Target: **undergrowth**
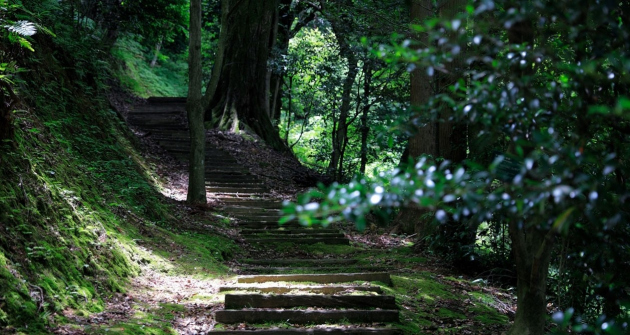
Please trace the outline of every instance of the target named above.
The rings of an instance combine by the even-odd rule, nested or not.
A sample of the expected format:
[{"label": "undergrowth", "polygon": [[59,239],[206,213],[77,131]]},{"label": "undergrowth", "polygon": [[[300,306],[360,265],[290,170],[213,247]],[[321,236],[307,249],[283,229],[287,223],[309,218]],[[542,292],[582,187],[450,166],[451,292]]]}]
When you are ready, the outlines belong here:
[{"label": "undergrowth", "polygon": [[155,67],[150,67],[150,62],[148,58],[153,57],[147,51],[145,47],[138,41],[141,37],[134,35],[126,35],[118,40],[111,51],[115,59],[115,67],[113,73],[116,78],[129,90],[140,97],[147,98],[153,96],[181,97],[187,95],[187,85],[186,81],[187,67],[185,60],[182,60],[180,55],[173,55],[163,54]]},{"label": "undergrowth", "polygon": [[[36,36],[36,52],[21,60],[20,67],[31,70],[16,78],[22,102],[13,113],[14,137],[0,143],[0,291],[0,332],[48,333],[50,326],[67,321],[64,312],[71,309],[74,315],[86,315],[104,310],[104,298],[116,292],[124,292],[129,278],[140,273],[140,264],[151,263],[167,273],[213,277],[228,272],[220,262],[236,250],[233,241],[209,234],[175,232],[179,218],[173,204],[159,193],[160,181],[135,149],[129,131],[103,98],[109,65],[98,58],[101,47],[88,36],[80,37],[58,31],[58,37]],[[194,259],[183,258],[172,261],[175,252],[168,243],[176,244],[195,255]]]}]

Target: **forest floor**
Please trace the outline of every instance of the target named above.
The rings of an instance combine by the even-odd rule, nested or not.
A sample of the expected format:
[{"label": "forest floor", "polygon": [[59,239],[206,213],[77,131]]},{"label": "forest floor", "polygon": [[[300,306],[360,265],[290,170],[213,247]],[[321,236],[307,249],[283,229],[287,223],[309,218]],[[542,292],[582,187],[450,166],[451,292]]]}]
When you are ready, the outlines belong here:
[{"label": "forest floor", "polygon": [[[232,283],[239,272],[239,261],[255,254],[259,256],[263,251],[243,242],[237,231],[229,226],[214,226],[210,223],[217,218],[215,208],[221,204],[216,199],[210,198],[208,208],[190,208],[185,205],[187,178],[187,167],[164,155],[163,150],[149,141],[141,139],[146,158],[163,182],[162,193],[176,202],[182,224],[179,233],[196,232],[204,229],[228,237],[237,242],[241,249],[226,261],[229,270],[220,273],[204,270],[203,264],[194,265],[197,254],[172,240],[154,239],[147,241],[147,249],[169,250],[169,256],[161,261],[140,262],[141,274],[130,280],[126,292],[113,295],[108,298],[104,312],[90,314],[76,313],[70,309],[63,312],[66,323],[53,329],[54,334],[204,334],[216,326],[212,313],[223,308],[223,295],[217,290],[221,286]],[[333,246],[319,245],[309,246],[279,245],[265,251],[277,258],[300,258],[315,255],[320,258],[356,258],[374,265],[392,267],[393,287],[382,287],[387,294],[394,295],[401,309],[401,328],[408,334],[505,334],[515,311],[515,297],[510,291],[488,285],[486,280],[466,276],[416,247],[410,237],[390,234],[374,226],[366,232],[359,233],[350,225],[339,226],[351,240],[351,246]],[[232,153],[243,164],[273,187],[278,198],[290,199],[310,185],[318,177],[289,158],[279,156],[254,140],[218,132],[209,134],[210,139]],[[191,268],[183,269],[178,259],[194,260],[186,263]],[[233,327],[240,329],[249,329],[250,325],[240,324]],[[200,219],[210,224],[199,225]]]}]

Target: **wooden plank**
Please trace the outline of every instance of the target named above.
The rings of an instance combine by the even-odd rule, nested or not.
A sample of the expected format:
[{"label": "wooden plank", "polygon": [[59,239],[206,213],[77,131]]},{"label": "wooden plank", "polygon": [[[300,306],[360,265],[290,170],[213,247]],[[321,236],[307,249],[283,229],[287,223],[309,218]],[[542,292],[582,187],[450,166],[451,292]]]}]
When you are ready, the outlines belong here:
[{"label": "wooden plank", "polygon": [[215,312],[215,321],[228,324],[235,323],[279,322],[280,321],[292,323],[317,323],[321,324],[331,322],[345,321],[352,322],[399,322],[399,316],[398,310],[299,310],[223,310]]},{"label": "wooden plank", "polygon": [[391,285],[391,279],[389,273],[340,273],[336,274],[294,274],[272,275],[262,275],[240,276],[237,277],[237,283],[253,283],[276,282],[303,282],[326,283],[335,283],[359,281],[369,281],[367,282],[377,281],[382,282],[388,285]]},{"label": "wooden plank", "polygon": [[343,295],[339,296],[331,295],[274,295],[252,294],[225,294],[225,308],[230,310],[246,308],[283,308],[306,307],[342,308],[361,309],[371,309],[375,308],[386,309],[397,309],[394,296],[377,296]]}]

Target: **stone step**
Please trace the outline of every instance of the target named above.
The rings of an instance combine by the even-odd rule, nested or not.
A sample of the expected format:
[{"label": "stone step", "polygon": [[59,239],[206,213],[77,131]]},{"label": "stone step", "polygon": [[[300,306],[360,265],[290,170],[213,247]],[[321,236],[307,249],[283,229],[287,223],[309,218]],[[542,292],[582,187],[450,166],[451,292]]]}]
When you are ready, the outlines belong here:
[{"label": "stone step", "polygon": [[350,295],[343,296],[325,295],[274,295],[252,294],[225,294],[225,309],[229,310],[233,310],[245,308],[284,308],[307,307],[338,308],[363,309],[369,309],[378,308],[388,310],[397,309],[394,296],[372,296]]},{"label": "stone step", "polygon": [[256,265],[290,265],[307,264],[310,266],[319,266],[342,265],[346,265],[355,264],[359,261],[356,259],[304,259],[294,258],[292,259],[247,259],[241,262],[245,264]]},{"label": "stone step", "polygon": [[206,188],[207,192],[214,193],[246,193],[250,194],[263,193],[269,192],[268,188],[258,187],[223,187],[211,186],[206,183]]},{"label": "stone step", "polygon": [[361,266],[323,267],[316,267],[311,266],[307,267],[270,267],[258,266],[252,267],[244,266],[242,269],[244,273],[255,274],[279,274],[302,273],[342,273],[345,271],[353,271],[367,273],[371,273],[389,271],[393,269],[392,267]]},{"label": "stone step", "polygon": [[241,175],[233,175],[228,177],[221,175],[228,171],[206,171],[205,173],[206,185],[210,185],[214,183],[228,183],[240,185],[249,184],[265,184],[255,176],[243,172]]},{"label": "stone step", "polygon": [[298,334],[315,335],[343,335],[347,334],[354,335],[399,335],[403,334],[402,331],[394,328],[338,328],[325,327],[321,328],[311,328],[289,329],[268,329],[246,330],[227,330],[213,331],[207,334],[226,335],[294,335]]},{"label": "stone step", "polygon": [[179,104],[185,107],[185,106],[187,99],[186,97],[149,97],[146,101],[150,104],[159,104],[174,103]]},{"label": "stone step", "polygon": [[[231,213],[243,213],[250,214],[254,213],[271,214],[282,214],[281,210],[275,209],[268,209],[252,207],[238,206],[225,206],[222,208],[224,211],[228,211]],[[227,185],[230,182],[226,182]]]},{"label": "stone step", "polygon": [[343,321],[352,322],[399,322],[399,316],[398,310],[270,310],[253,309],[249,310],[222,310],[215,312],[215,321],[226,324],[239,323],[244,323],[284,322],[301,324],[308,323],[316,323],[320,324]]},{"label": "stone step", "polygon": [[382,273],[348,273],[326,274],[291,274],[269,275],[261,275],[239,276],[237,278],[237,283],[255,283],[278,282],[303,282],[326,283],[336,283],[360,281],[374,282],[378,281],[386,284],[387,285],[391,285],[391,279],[389,273]]},{"label": "stone step", "polygon": [[278,222],[282,216],[282,214],[270,215],[264,215],[237,213],[231,213],[234,218],[244,221],[253,221]]},{"label": "stone step", "polygon": [[358,292],[368,292],[380,294],[382,293],[382,289],[377,286],[328,286],[306,285],[278,286],[260,286],[238,285],[233,286],[223,286],[219,288],[219,292],[238,291],[252,291],[264,293],[284,294],[297,291],[301,291],[316,294],[334,294]]},{"label": "stone step", "polygon": [[242,235],[265,234],[287,235],[296,234],[301,234],[334,233],[339,233],[339,230],[335,229],[321,228],[310,228],[298,229],[289,228],[267,229],[255,229],[248,228],[240,230]]},{"label": "stone step", "polygon": [[303,233],[281,234],[276,234],[271,230],[268,232],[264,233],[248,234],[244,234],[246,239],[263,239],[268,238],[275,239],[292,238],[290,239],[305,238],[345,238],[344,234],[339,232],[333,233],[323,233],[313,232]]},{"label": "stone step", "polygon": [[321,243],[329,245],[349,245],[349,240],[345,238],[324,238],[326,237],[318,238],[313,238],[299,237],[293,238],[287,237],[285,238],[245,238],[246,242],[251,243],[265,244],[270,243],[290,243],[306,245]]},{"label": "stone step", "polygon": [[257,176],[253,175],[245,168],[241,166],[213,166],[210,162],[206,162],[204,173],[207,181],[227,182],[232,183],[253,183],[257,182],[260,183],[262,182]]},{"label": "stone step", "polygon": [[321,225],[304,226],[294,220],[285,223],[281,225],[279,224],[278,220],[269,220],[265,221],[259,220],[255,221],[251,220],[239,220],[238,226],[243,229],[276,229],[280,228],[291,229],[297,229],[295,228],[304,229],[311,228],[316,229],[320,229],[317,227],[327,228]]}]

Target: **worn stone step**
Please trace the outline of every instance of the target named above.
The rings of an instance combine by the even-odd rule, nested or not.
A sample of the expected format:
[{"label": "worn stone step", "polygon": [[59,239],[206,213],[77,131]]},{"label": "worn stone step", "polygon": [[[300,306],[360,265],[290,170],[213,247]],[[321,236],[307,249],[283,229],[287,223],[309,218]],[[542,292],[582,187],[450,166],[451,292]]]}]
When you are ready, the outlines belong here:
[{"label": "worn stone step", "polygon": [[265,233],[249,234],[244,234],[246,239],[264,239],[266,238],[275,239],[292,238],[290,239],[307,238],[345,238],[344,234],[339,232],[333,233],[323,233],[313,232],[303,233],[281,234],[276,234],[271,230]]},{"label": "worn stone step", "polygon": [[213,331],[208,334],[227,335],[294,335],[298,334],[313,335],[343,335],[347,334],[354,335],[399,335],[403,334],[401,330],[393,328],[340,328],[325,327],[321,328],[311,328],[289,329],[268,329],[246,330],[229,330]]},{"label": "worn stone step", "polygon": [[186,97],[149,97],[146,101],[150,104],[164,104],[171,103],[178,104],[182,105],[185,109],[185,106],[187,99]]},{"label": "worn stone step", "polygon": [[304,234],[327,233],[339,233],[339,230],[335,229],[321,228],[309,228],[299,229],[284,227],[279,228],[275,227],[278,229],[253,229],[249,228],[241,229],[240,233],[243,235],[268,234],[288,235],[293,234]]},{"label": "worn stone step", "polygon": [[371,309],[375,308],[386,309],[397,309],[394,296],[372,296],[350,295],[345,296],[323,295],[274,295],[252,294],[225,294],[225,309],[230,310],[246,308],[283,308],[306,307],[340,308],[363,309]]},{"label": "worn stone step", "polygon": [[344,265],[355,264],[359,261],[356,259],[308,259],[292,258],[290,259],[247,259],[241,262],[243,263],[253,265],[290,265],[305,264],[317,266]]},{"label": "worn stone step", "polygon": [[339,286],[341,285],[328,286],[306,285],[276,286],[262,286],[240,285],[235,285],[233,286],[223,286],[219,288],[219,292],[240,291],[248,291],[266,293],[283,294],[297,291],[313,293],[314,294],[334,294],[358,292],[367,292],[381,294],[383,290],[377,286],[351,286],[347,285]]},{"label": "worn stone step", "polygon": [[249,310],[223,310],[215,312],[215,321],[228,324],[235,323],[242,323],[277,322],[279,321],[293,323],[316,323],[320,324],[340,321],[355,322],[399,322],[399,317],[398,310],[270,310],[253,309]]},{"label": "worn stone step", "polygon": [[[268,216],[244,215],[240,215],[237,213],[231,213],[231,217],[236,218],[239,222],[243,223],[247,222],[250,223],[252,222],[265,224],[268,223],[277,224],[282,216]],[[264,228],[266,227],[261,227]]]},{"label": "worn stone step", "polygon": [[259,187],[221,187],[213,186],[206,184],[206,188],[207,192],[214,193],[253,193],[251,194],[260,193],[265,193],[269,191],[267,188]]},{"label": "worn stone step", "polygon": [[284,267],[244,266],[242,268],[243,273],[252,274],[280,274],[303,273],[342,273],[345,271],[350,271],[367,273],[374,272],[380,272],[393,270],[392,267],[361,266],[323,267],[310,266],[308,267]]},{"label": "worn stone step", "polygon": [[380,273],[346,273],[324,274],[290,274],[268,275],[260,275],[238,276],[236,281],[239,283],[254,283],[277,282],[303,282],[326,283],[336,283],[360,281],[375,282],[381,282],[391,286],[391,279],[389,273],[382,272]]},{"label": "worn stone step", "polygon": [[205,177],[208,182],[230,182],[249,183],[260,182],[260,179],[254,175],[242,173],[243,174],[226,174],[223,172],[215,172],[209,171],[211,172],[205,172]]},{"label": "worn stone step", "polygon": [[282,214],[282,211],[277,209],[269,209],[252,207],[238,206],[225,206],[222,208],[224,211],[228,211],[232,213],[238,213],[251,214],[255,213],[268,214]]},{"label": "worn stone step", "polygon": [[[265,184],[260,182],[240,182],[228,183],[221,181],[214,181],[210,180],[205,183],[206,187],[220,187],[243,188],[262,188],[268,190]],[[224,212],[228,212],[235,215],[239,215],[239,214],[243,215],[246,213],[240,212],[235,212],[223,210]],[[264,212],[260,211],[252,211],[250,215],[255,215],[259,213],[264,215]]]},{"label": "worn stone step", "polygon": [[306,245],[321,243],[331,245],[349,245],[349,240],[345,238],[334,238],[320,237],[322,238],[314,237],[298,237],[292,238],[288,237],[270,238],[248,238],[244,239],[249,243],[267,244],[268,243],[290,243]]}]

